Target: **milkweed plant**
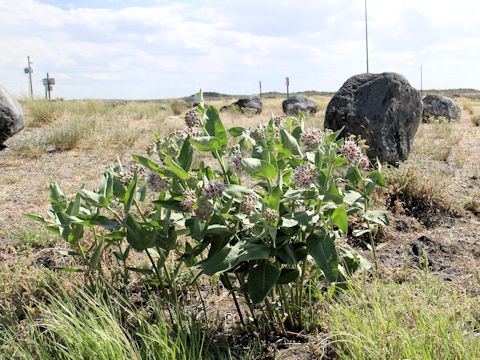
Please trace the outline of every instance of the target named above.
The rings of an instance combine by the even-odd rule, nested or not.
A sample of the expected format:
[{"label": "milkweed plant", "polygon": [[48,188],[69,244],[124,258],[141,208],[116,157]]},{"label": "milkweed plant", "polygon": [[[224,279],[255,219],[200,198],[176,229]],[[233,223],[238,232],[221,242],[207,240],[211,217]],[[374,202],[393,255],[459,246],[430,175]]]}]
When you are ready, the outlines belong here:
[{"label": "milkweed plant", "polygon": [[[353,231],[353,236],[367,235],[372,239],[371,250],[376,251],[372,236],[380,225],[386,225],[388,220],[384,211],[370,209],[371,198],[377,186],[385,187],[380,164],[370,164],[366,154],[366,143],[354,137],[339,138],[340,132],[305,127],[302,113],[297,117],[272,117],[252,130],[241,127],[225,128],[215,107],[200,105],[185,114],[185,129],[163,137],[157,136],[147,150],[147,156],[133,155],[136,167],[126,169],[120,164],[103,172],[99,188],[92,191],[83,188],[73,196],[66,196],[55,182],[50,185],[51,208],[47,218],[31,215],[70,244],[69,254],[79,258],[79,267],[73,271],[83,271],[88,280],[95,276],[119,280],[127,287],[132,272],[141,274],[167,298],[178,297],[174,282],[180,268],[192,269],[195,275],[189,285],[198,287],[198,280],[203,276],[218,279],[232,295],[241,321],[267,324],[280,331],[302,328],[305,309],[310,307],[309,296],[305,295],[313,279],[324,282],[326,288],[342,285],[352,273],[371,265],[344,241]],[[144,254],[148,266],[134,267],[133,252]],[[108,277],[105,273],[112,263],[116,264],[115,276]]]}]

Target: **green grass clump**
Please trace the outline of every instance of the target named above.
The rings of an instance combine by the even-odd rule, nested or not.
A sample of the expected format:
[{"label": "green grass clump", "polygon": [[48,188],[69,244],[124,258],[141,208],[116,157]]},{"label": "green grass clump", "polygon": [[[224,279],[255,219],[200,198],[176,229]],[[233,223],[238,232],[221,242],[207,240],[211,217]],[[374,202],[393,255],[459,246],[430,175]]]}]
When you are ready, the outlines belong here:
[{"label": "green grass clump", "polygon": [[53,151],[67,151],[76,147],[82,139],[89,137],[95,129],[95,119],[93,118],[84,119],[78,116],[75,116],[53,127],[47,132],[43,141],[45,146]]},{"label": "green grass clump", "polygon": [[367,359],[371,360],[422,359],[477,359],[480,352],[480,340],[479,331],[480,325],[479,300],[456,291],[437,280],[428,277],[404,284],[387,283],[377,280],[368,285],[359,284],[352,290],[343,294],[340,301],[331,303],[329,309],[332,344],[337,359]]},{"label": "green grass clump", "polygon": [[37,303],[39,314],[36,319],[28,317],[22,329],[7,328],[0,343],[0,358],[53,360],[62,359],[91,359],[100,360],[123,359],[161,359],[165,360],[230,359],[238,358],[245,359],[253,359],[256,346],[234,357],[231,349],[217,346],[202,324],[192,318],[183,328],[173,329],[165,320],[157,305],[153,302],[151,307],[137,309],[118,297],[109,296],[91,295],[81,291],[77,291],[69,296],[66,292],[50,296],[47,303]]}]

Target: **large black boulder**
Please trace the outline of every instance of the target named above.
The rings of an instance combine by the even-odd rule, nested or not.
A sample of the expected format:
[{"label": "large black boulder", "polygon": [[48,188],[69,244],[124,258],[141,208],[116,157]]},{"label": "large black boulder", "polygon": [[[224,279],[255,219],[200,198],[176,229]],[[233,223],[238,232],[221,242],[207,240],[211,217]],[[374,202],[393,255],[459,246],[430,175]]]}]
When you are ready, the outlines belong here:
[{"label": "large black boulder", "polygon": [[4,142],[9,138],[24,128],[24,117],[21,105],[15,100],[11,96],[4,88],[0,86],[0,150],[5,148]]},{"label": "large black boulder", "polygon": [[229,105],[225,106],[220,109],[221,111],[225,111],[233,107],[238,107],[238,108],[242,113],[251,111],[259,115],[262,111],[262,103],[261,99],[257,96],[248,96],[250,97],[241,98],[235,102]]},{"label": "large black boulder", "polygon": [[297,94],[299,95],[294,95],[286,99],[282,102],[282,106],[283,112],[287,115],[297,115],[300,111],[306,113],[313,115],[317,112],[318,108],[316,103],[311,99],[304,95]]},{"label": "large black boulder", "polygon": [[359,136],[366,140],[369,147],[368,155],[371,160],[377,158],[381,161],[395,164],[399,161],[407,159],[417,130],[421,121],[422,111],[422,102],[419,92],[410,85],[406,78],[399,74],[393,73],[383,73],[377,74],[365,73],[353,76],[346,81],[328,104],[325,117],[324,127],[335,131],[343,128],[341,136],[346,137],[351,134]]},{"label": "large black boulder", "polygon": [[441,95],[432,94],[428,95],[422,100],[423,104],[423,121],[428,122],[430,118],[439,118],[443,117],[449,120],[455,120],[460,119],[461,111],[458,105],[451,99]]}]

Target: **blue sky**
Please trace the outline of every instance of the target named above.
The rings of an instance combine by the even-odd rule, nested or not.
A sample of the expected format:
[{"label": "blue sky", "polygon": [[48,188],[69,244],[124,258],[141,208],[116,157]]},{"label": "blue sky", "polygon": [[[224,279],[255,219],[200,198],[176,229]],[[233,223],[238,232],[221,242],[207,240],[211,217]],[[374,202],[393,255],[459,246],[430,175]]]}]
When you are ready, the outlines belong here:
[{"label": "blue sky", "polygon": [[[290,76],[291,91],[314,90],[336,91],[349,76],[365,71],[365,56],[363,0],[246,0],[240,1],[218,0],[187,1],[107,0],[98,1],[24,0],[0,0],[0,34],[0,83],[16,96],[26,95],[28,91],[27,77],[23,72],[28,54],[33,60],[34,92],[39,96],[43,95],[42,79],[48,71],[56,80],[53,96],[67,98],[110,98],[145,99],[186,96],[201,89],[234,94],[250,94],[258,92],[258,80],[262,81],[263,91],[284,91],[284,76]],[[370,72],[396,71],[406,76],[414,86],[420,87],[420,65],[423,64],[424,88],[479,88],[480,30],[476,14],[480,13],[480,2],[465,0],[368,0]]]}]

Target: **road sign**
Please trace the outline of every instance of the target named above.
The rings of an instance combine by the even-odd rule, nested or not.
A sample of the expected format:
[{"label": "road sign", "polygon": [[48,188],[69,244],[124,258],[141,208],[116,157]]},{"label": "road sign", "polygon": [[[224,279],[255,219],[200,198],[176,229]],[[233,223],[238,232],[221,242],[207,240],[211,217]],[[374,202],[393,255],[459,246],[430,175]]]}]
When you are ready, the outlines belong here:
[{"label": "road sign", "polygon": [[44,86],[49,85],[55,85],[55,78],[44,78],[42,81]]}]

